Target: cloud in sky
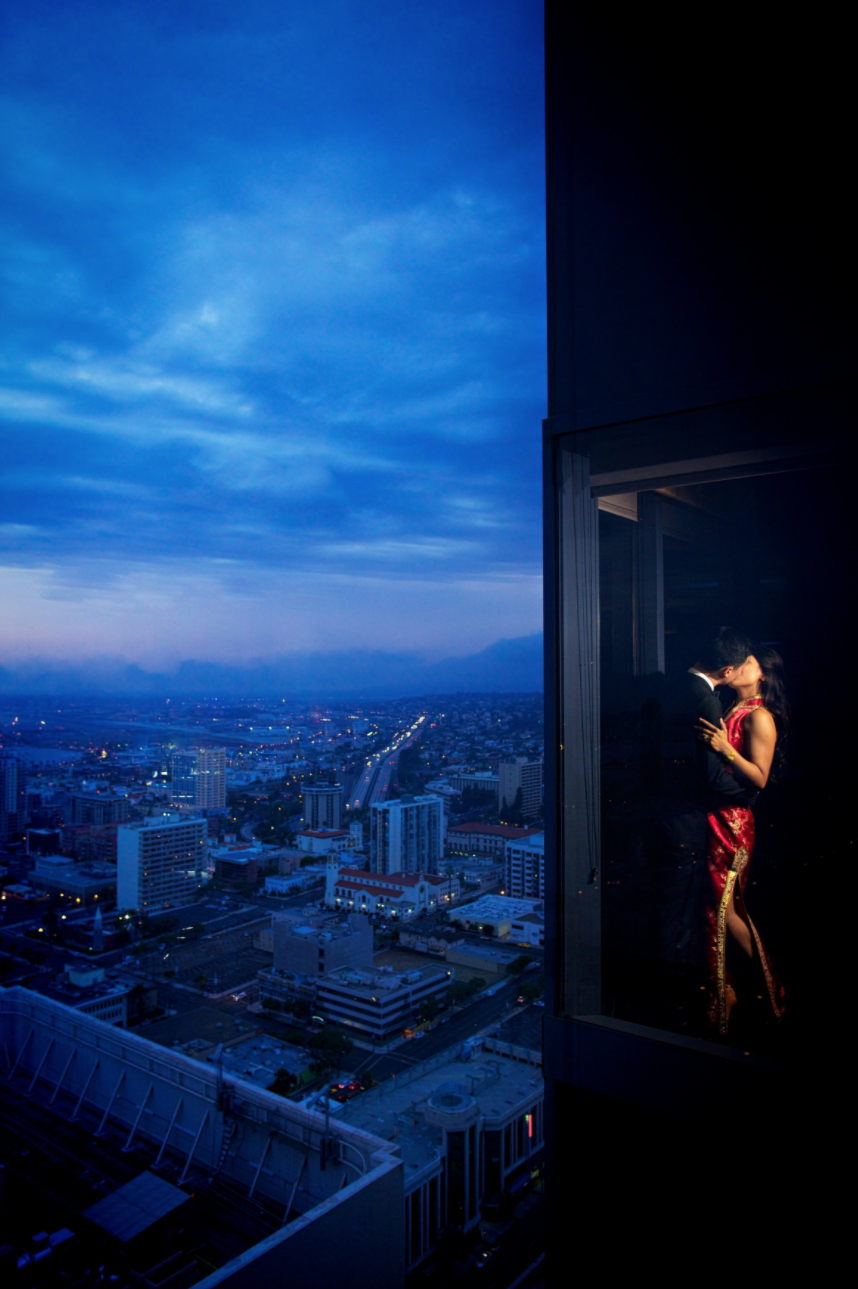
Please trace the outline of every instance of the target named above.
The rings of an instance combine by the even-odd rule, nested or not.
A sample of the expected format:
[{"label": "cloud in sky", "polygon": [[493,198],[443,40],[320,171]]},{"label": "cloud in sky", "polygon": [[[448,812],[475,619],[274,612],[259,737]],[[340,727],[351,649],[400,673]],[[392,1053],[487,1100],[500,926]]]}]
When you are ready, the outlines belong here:
[{"label": "cloud in sky", "polygon": [[529,0],[441,0],[429,7],[327,0],[310,7],[293,3],[27,3],[15,0],[6,10],[0,133],[5,199],[0,224],[3,360],[0,364],[0,578],[4,607],[0,656],[115,652],[160,665],[185,656],[237,659],[301,649],[414,648],[437,657],[472,652],[495,640],[539,629],[539,423],[544,410],[544,279],[541,18]]}]

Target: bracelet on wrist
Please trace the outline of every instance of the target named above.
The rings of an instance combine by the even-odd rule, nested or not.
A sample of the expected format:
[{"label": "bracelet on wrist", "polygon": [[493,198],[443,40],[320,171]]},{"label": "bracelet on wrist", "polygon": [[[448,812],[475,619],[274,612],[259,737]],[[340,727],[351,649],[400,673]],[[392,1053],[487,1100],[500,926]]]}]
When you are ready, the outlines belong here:
[{"label": "bracelet on wrist", "polygon": [[736,751],[731,749],[730,751],[725,754],[728,761],[734,761],[736,757]]}]

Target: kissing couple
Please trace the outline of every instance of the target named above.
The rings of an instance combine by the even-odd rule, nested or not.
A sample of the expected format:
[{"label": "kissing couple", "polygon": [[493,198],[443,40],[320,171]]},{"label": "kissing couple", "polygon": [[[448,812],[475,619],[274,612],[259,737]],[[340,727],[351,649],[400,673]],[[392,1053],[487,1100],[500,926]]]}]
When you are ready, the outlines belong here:
[{"label": "kissing couple", "polygon": [[[704,940],[708,980],[707,1016],[710,1030],[719,1037],[728,1035],[732,1008],[746,995],[766,999],[771,1013],[779,1020],[784,1013],[783,989],[748,910],[745,893],[755,840],[754,804],[771,779],[773,767],[781,761],[789,723],[781,657],[770,645],[754,646],[747,635],[723,628],[705,647],[689,673],[696,714],[698,796],[706,817],[706,862],[709,880],[706,887]],[[716,690],[732,690],[733,701],[724,712]]]}]

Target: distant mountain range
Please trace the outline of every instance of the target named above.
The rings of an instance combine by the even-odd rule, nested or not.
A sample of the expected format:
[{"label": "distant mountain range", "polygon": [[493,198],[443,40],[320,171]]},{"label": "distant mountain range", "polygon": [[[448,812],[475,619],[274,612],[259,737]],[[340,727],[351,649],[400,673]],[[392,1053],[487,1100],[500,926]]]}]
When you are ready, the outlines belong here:
[{"label": "distant mountain range", "polygon": [[429,694],[467,692],[541,692],[543,688],[542,633],[499,641],[477,654],[430,663],[414,655],[366,651],[297,654],[235,666],[188,660],[169,673],[148,672],[119,658],[93,658],[80,663],[36,660],[0,668],[0,693],[12,694],[89,695],[212,696],[252,697],[275,694],[279,696],[408,697]]}]

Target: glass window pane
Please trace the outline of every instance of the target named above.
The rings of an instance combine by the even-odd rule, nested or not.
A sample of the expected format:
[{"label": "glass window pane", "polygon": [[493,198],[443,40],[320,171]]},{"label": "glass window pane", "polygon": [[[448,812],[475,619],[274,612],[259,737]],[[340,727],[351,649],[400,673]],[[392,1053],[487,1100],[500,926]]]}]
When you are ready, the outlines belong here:
[{"label": "glass window pane", "polygon": [[[789,924],[790,899],[807,877],[808,856],[820,857],[835,846],[831,827],[819,805],[828,793],[823,756],[835,665],[824,644],[840,637],[844,608],[840,555],[854,522],[835,469],[824,468],[639,493],[635,506],[599,508],[600,596],[603,1012],[608,1016],[773,1054],[784,1050],[796,1010],[802,1009],[803,939]],[[724,626],[750,639],[749,651],[740,639],[712,644]],[[695,731],[717,732],[714,747],[700,740]],[[696,725],[705,708],[710,726]],[[689,674],[695,666],[710,680]]]}]

